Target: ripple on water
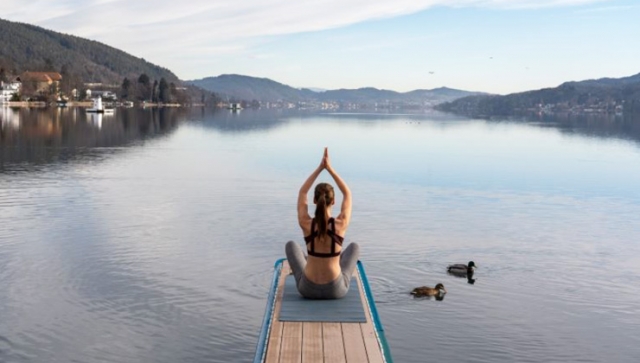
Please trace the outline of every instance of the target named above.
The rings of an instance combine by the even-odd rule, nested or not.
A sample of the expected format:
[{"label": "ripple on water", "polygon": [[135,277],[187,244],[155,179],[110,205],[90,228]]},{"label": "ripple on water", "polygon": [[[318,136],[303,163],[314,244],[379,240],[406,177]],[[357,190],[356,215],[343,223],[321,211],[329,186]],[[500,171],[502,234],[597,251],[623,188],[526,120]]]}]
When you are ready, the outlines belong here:
[{"label": "ripple on water", "polygon": [[[471,121],[448,123],[424,122],[419,129],[396,128],[393,122],[341,123],[326,123],[313,119],[245,133],[237,131],[238,114],[222,123],[205,118],[197,129],[187,126],[167,138],[80,151],[78,157],[37,165],[14,165],[0,177],[0,287],[0,361],[106,362],[233,362],[251,359],[276,259],[282,257],[286,240],[302,241],[295,214],[295,192],[308,172],[305,155],[315,154],[313,143],[290,143],[294,134],[327,128],[354,193],[354,216],[346,241],[358,243],[395,361],[540,362],[544,361],[635,362],[640,354],[638,286],[640,279],[640,245],[635,243],[640,227],[631,222],[639,213],[638,195],[624,183],[635,185],[637,159],[627,153],[626,160],[599,144],[598,155],[623,166],[610,181],[565,157],[592,151],[594,146],[572,135],[581,150],[558,150],[548,160],[538,147],[554,140],[525,128]],[[448,292],[443,300],[417,299],[408,294],[414,286],[444,284]],[[475,285],[446,273],[447,264],[476,261]],[[118,119],[102,128],[116,127],[117,133],[138,132],[138,121]],[[353,145],[353,137],[367,137],[361,148],[341,149],[340,145]],[[528,156],[526,167],[515,157],[512,148]],[[363,155],[377,161],[402,160],[398,163],[368,164]],[[474,142],[458,145],[471,132]],[[520,148],[536,140],[535,149]],[[561,163],[563,170],[548,169]],[[401,145],[388,140],[406,140]]]}]

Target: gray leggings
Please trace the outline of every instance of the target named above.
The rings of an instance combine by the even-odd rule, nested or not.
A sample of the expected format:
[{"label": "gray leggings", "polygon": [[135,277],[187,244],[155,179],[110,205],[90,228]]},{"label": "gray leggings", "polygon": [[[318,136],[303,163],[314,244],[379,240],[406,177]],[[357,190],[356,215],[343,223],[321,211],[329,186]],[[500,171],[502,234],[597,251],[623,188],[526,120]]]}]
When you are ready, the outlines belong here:
[{"label": "gray leggings", "polygon": [[300,246],[293,241],[289,241],[285,247],[286,256],[296,281],[297,288],[299,292],[303,297],[311,299],[336,299],[344,297],[348,291],[350,284],[351,277],[358,261],[359,253],[359,247],[357,243],[350,243],[346,248],[341,251],[340,258],[341,275],[333,281],[325,284],[317,284],[311,281],[305,276],[304,272],[306,264],[306,259]]}]

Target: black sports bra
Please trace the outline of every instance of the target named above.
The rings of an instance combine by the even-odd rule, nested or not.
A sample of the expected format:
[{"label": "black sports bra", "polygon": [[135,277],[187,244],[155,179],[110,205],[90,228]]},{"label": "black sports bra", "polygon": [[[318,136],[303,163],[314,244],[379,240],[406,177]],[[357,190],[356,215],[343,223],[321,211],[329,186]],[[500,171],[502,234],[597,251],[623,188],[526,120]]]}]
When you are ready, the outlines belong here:
[{"label": "black sports bra", "polygon": [[334,218],[329,218],[328,224],[332,227],[327,230],[327,234],[331,239],[331,253],[323,253],[315,252],[314,245],[315,239],[318,234],[317,230],[315,229],[316,223],[315,218],[313,218],[311,226],[311,231],[310,235],[304,237],[307,247],[308,255],[316,257],[325,258],[335,257],[340,255],[340,251],[336,252],[335,249],[336,244],[342,247],[344,237],[338,235],[335,231],[335,222]]}]

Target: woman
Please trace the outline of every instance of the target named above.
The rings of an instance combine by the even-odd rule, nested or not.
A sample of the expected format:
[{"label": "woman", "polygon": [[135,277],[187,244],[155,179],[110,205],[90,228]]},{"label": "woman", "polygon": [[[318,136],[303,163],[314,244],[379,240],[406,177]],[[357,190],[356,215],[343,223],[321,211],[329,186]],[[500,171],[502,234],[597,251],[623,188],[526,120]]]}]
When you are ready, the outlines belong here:
[{"label": "woman", "polygon": [[[351,193],[347,185],[331,166],[326,147],[323,158],[320,164],[304,183],[299,191],[297,207],[299,224],[303,232],[308,254],[308,259],[306,259],[299,245],[290,240],[286,245],[286,255],[296,281],[298,290],[302,296],[312,299],[335,299],[344,297],[349,289],[351,277],[356,266],[359,254],[359,246],[355,243],[351,243],[347,248],[342,249],[343,240],[350,221],[352,204]],[[340,214],[335,218],[331,218],[331,208],[335,201],[333,187],[326,183],[320,183],[316,186],[314,194],[314,203],[316,207],[314,218],[309,217],[308,210],[307,195],[311,187],[318,176],[323,170],[327,170],[334,180],[343,195],[343,199]]]}]

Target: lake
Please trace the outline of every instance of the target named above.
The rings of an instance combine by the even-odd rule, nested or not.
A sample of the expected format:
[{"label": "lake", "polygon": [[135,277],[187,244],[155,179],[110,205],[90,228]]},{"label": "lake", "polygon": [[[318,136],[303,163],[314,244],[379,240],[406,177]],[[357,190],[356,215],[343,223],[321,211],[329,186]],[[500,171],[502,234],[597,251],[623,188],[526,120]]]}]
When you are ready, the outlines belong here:
[{"label": "lake", "polygon": [[[119,109],[114,116],[87,115],[82,109],[16,110],[1,108],[0,122],[0,362],[250,362],[253,356],[275,261],[283,256],[286,240],[303,241],[295,210],[298,188],[320,161],[324,147],[328,146],[333,165],[353,190],[353,219],[344,243],[358,243],[395,362],[638,362],[640,351],[640,120],[590,117],[540,118],[525,120],[481,120],[442,114],[329,114],[271,110],[215,111],[200,109]],[[443,283],[448,291],[443,300],[415,298],[408,294],[415,286]],[[448,263],[477,263],[474,285],[446,273]],[[325,172],[318,181],[331,181]]]}]

